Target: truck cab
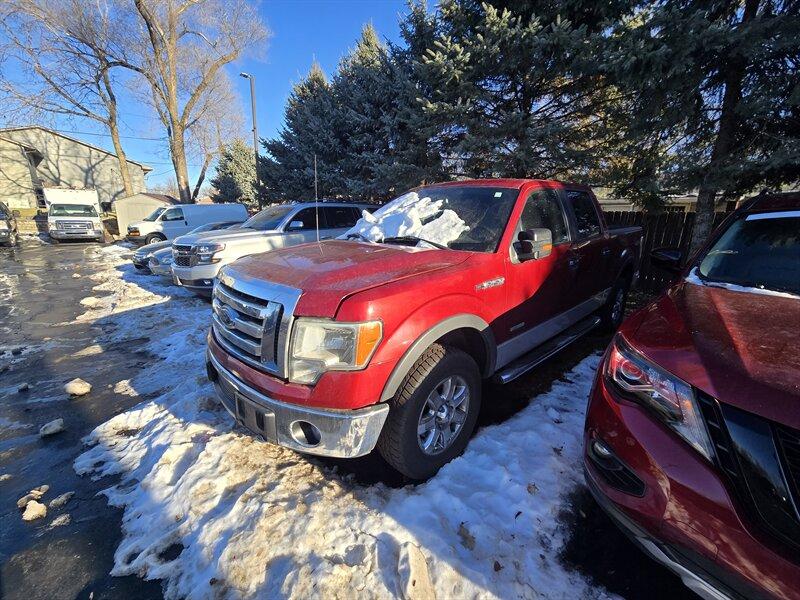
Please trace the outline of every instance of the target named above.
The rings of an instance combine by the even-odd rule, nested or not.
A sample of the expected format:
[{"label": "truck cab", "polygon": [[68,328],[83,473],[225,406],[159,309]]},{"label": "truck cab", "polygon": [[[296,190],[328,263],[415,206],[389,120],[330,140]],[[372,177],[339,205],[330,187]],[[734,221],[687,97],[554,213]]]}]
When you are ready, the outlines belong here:
[{"label": "truck cab", "polygon": [[44,197],[48,209],[47,224],[49,237],[55,243],[65,240],[90,240],[102,242],[104,238],[104,231],[101,216],[101,208],[97,191],[92,189],[78,190],[59,188],[44,188]]},{"label": "truck cab", "polygon": [[302,452],[341,457],[361,456],[376,448],[393,467],[413,479],[426,479],[463,450],[474,428],[481,402],[481,378],[512,381],[596,326],[614,327],[621,321],[626,294],[639,269],[641,229],[609,230],[590,188],[549,180],[476,180],[432,185],[409,192],[359,220],[342,238],[249,256],[224,267],[214,289],[212,326],[208,338],[207,368],[222,403],[239,422],[267,440]]}]

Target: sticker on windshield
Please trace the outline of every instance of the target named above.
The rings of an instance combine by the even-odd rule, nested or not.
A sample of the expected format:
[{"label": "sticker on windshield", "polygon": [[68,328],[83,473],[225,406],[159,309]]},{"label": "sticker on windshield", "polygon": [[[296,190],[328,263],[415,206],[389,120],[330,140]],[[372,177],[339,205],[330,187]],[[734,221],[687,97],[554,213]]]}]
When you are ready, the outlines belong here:
[{"label": "sticker on windshield", "polygon": [[495,192],[494,195],[495,198],[499,198],[502,197],[503,193],[504,192],[497,191],[499,192]]}]

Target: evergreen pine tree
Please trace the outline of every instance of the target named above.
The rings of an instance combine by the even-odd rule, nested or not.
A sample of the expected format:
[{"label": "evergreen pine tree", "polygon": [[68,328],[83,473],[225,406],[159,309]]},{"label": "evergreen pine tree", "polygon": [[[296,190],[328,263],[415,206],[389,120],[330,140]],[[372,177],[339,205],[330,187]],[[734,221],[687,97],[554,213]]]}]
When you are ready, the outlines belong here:
[{"label": "evergreen pine tree", "polygon": [[213,198],[215,202],[242,202],[252,207],[258,206],[255,163],[253,149],[240,139],[235,139],[229,144],[223,147],[216,166],[215,175],[210,182],[214,189]]}]

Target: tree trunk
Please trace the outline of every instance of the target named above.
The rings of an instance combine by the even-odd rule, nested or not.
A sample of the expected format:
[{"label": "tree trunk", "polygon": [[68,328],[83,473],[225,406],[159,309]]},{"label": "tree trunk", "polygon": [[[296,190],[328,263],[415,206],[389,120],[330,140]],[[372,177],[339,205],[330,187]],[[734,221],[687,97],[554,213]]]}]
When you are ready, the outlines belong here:
[{"label": "tree trunk", "polygon": [[[713,226],[715,207],[715,199],[720,187],[714,180],[715,175],[727,160],[734,140],[739,118],[737,110],[742,97],[742,87],[747,65],[745,57],[738,55],[725,56],[728,67],[725,71],[725,89],[722,102],[719,129],[713,146],[709,163],[704,177],[699,187],[695,221],[690,244],[690,255],[694,254],[703,245],[710,235]],[[759,0],[747,0],[745,6],[740,27],[756,18]]]},{"label": "tree trunk", "polygon": [[192,203],[196,202],[203,182],[204,181],[208,166],[209,166],[213,158],[212,154],[205,154],[204,161],[199,175],[192,195]]},{"label": "tree trunk", "polygon": [[183,204],[189,204],[194,202],[189,181],[185,149],[184,130],[179,127],[173,127],[170,137],[170,153],[175,172],[178,189],[180,196],[179,200]]},{"label": "tree trunk", "polygon": [[120,173],[122,179],[125,192],[125,197],[132,196],[135,192],[128,167],[128,162],[121,143],[118,126],[115,114],[112,114],[107,123],[112,141],[119,163]]}]

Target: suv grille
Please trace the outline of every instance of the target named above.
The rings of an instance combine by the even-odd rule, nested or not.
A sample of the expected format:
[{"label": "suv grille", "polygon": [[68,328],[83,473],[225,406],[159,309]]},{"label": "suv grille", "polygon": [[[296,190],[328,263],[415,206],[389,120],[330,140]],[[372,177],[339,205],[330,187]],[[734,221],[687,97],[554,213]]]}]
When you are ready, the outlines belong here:
[{"label": "suv grille", "polygon": [[191,267],[197,265],[197,256],[193,250],[193,246],[189,245],[177,245],[173,244],[173,261],[176,266],[185,267]]},{"label": "suv grille", "polygon": [[796,561],[800,561],[800,471],[800,432],[729,405],[723,404],[697,389],[697,396],[709,435],[715,448],[717,466],[727,477],[737,497],[756,526],[778,541]]},{"label": "suv grille", "polygon": [[218,342],[236,357],[247,363],[277,375],[282,375],[281,369],[279,332],[284,308],[281,303],[255,297],[237,290],[219,281],[214,288],[213,307],[213,328]]}]

